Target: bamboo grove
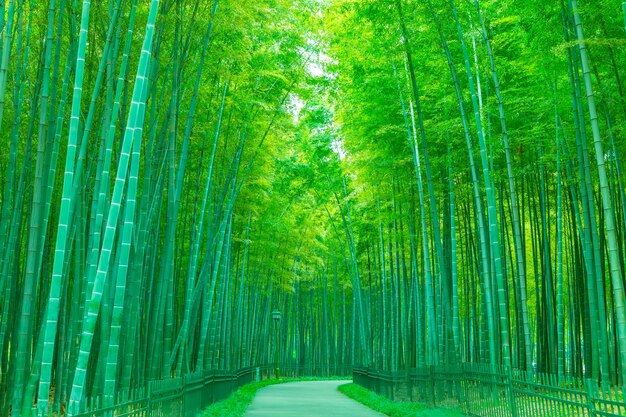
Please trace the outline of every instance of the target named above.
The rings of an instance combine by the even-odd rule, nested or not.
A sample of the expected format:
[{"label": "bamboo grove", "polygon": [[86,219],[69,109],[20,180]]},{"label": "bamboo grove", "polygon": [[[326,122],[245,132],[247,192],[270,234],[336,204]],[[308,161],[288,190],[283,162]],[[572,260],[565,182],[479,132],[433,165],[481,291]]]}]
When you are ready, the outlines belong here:
[{"label": "bamboo grove", "polygon": [[[622,77],[626,61],[626,6],[615,0],[543,2],[456,0],[323,1],[143,0],[11,0],[0,2],[0,181],[0,415],[80,414],[87,398],[102,397],[105,407],[154,380],[209,370],[227,370],[271,364],[277,352],[282,370],[302,374],[347,375],[354,364],[389,370],[472,362],[564,375],[584,376],[605,383],[623,383],[626,372],[626,312],[624,286],[626,195],[623,172],[626,107]],[[272,323],[271,310],[282,311],[281,323]]]},{"label": "bamboo grove", "polygon": [[458,2],[446,1],[343,2],[330,7],[328,39],[337,77],[334,92],[335,123],[344,154],[344,172],[359,225],[353,225],[357,249],[351,260],[359,265],[362,317],[369,356],[360,356],[359,363],[390,370],[468,362],[478,362],[558,375],[575,375],[613,383],[625,380],[624,250],[625,228],[623,160],[625,111],[622,79],[625,12],[620,2]]},{"label": "bamboo grove", "polygon": [[3,188],[0,223],[1,319],[0,414],[15,416],[59,412],[74,416],[82,411],[86,398],[101,397],[106,407],[150,381],[210,369],[234,369],[269,362],[264,348],[268,335],[269,281],[256,278],[267,270],[252,269],[248,236],[258,215],[253,216],[252,185],[262,180],[262,167],[281,150],[281,138],[293,124],[288,101],[305,74],[304,69],[311,49],[306,42],[306,17],[291,13],[286,1],[243,5],[231,0],[203,2],[118,0],[99,2],[68,0],[35,1],[12,0],[2,3],[1,103],[2,149],[0,167]]}]

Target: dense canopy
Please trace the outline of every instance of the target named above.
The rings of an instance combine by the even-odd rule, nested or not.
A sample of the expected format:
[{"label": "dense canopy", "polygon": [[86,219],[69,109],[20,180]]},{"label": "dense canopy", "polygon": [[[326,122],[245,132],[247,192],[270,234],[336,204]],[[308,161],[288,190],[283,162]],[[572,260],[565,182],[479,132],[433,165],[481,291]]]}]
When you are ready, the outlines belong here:
[{"label": "dense canopy", "polygon": [[[0,415],[28,416],[34,405],[41,416],[52,410],[75,415],[84,410],[85,398],[102,397],[105,406],[150,381],[207,370],[232,369],[271,363],[277,352],[284,371],[343,376],[356,364],[391,370],[472,362],[559,375],[576,375],[623,386],[626,374],[625,236],[626,228],[626,99],[623,86],[626,64],[626,7],[618,0],[507,1],[477,0],[261,0],[251,1],[115,0],[9,0],[0,3],[0,385]],[[271,310],[283,312],[275,340]]]}]

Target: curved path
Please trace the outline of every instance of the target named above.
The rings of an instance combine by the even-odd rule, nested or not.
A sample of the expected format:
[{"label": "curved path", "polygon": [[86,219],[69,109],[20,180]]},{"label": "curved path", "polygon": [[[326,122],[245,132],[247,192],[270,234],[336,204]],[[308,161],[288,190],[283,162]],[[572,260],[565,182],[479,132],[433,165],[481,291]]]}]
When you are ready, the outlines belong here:
[{"label": "curved path", "polygon": [[340,393],[336,387],[353,381],[345,381],[312,381],[287,383],[268,386],[259,390],[244,416],[245,417],[284,417],[288,416],[297,417],[383,417],[383,415],[372,410]]}]

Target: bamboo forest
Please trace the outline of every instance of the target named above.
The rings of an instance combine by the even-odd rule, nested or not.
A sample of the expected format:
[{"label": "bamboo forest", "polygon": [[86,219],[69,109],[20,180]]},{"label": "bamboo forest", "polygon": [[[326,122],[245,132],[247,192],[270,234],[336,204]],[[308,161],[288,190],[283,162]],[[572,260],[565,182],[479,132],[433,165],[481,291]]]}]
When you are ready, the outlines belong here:
[{"label": "bamboo forest", "polygon": [[343,376],[386,397],[454,407],[471,416],[626,416],[626,109],[626,3],[619,0],[93,0],[1,0],[0,21],[0,417],[198,416],[203,408],[246,383],[266,378]]}]

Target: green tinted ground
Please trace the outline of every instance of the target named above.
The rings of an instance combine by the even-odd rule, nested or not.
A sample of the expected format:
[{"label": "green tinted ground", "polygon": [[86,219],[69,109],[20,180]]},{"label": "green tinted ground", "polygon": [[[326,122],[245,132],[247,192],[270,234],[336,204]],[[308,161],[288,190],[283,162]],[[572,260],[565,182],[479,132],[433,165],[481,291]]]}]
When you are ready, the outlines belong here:
[{"label": "green tinted ground", "polygon": [[412,402],[395,402],[366,389],[358,385],[350,383],[341,386],[337,389],[347,396],[389,417],[460,417],[463,415],[460,411],[452,409],[433,409],[427,408],[424,404]]},{"label": "green tinted ground", "polygon": [[266,386],[280,383],[280,380],[264,380],[264,381],[252,383],[245,385],[233,393],[226,399],[210,405],[206,410],[201,413],[199,417],[242,417],[258,390]]},{"label": "green tinted ground", "polygon": [[352,383],[345,384],[346,381],[319,381],[267,380],[255,383],[247,384],[229,396],[226,400],[213,404],[202,413],[199,417],[262,417],[269,416],[276,417],[285,416],[312,417],[316,416],[331,417],[335,416],[348,417],[354,416],[365,417],[383,416],[396,417],[462,417],[462,412],[455,410],[426,408],[423,404],[408,402],[395,402]]},{"label": "green tinted ground", "polygon": [[338,386],[350,381],[336,381],[312,381],[296,382],[271,386],[259,390],[243,417],[338,417],[383,417],[383,414],[376,412],[362,404],[343,395],[337,390]]}]

